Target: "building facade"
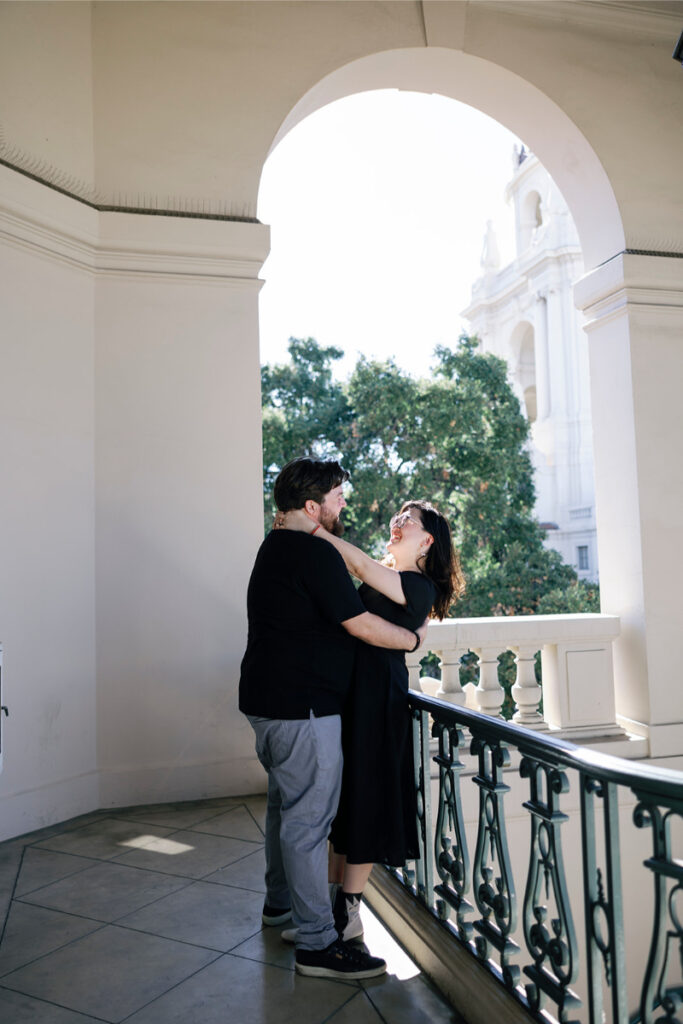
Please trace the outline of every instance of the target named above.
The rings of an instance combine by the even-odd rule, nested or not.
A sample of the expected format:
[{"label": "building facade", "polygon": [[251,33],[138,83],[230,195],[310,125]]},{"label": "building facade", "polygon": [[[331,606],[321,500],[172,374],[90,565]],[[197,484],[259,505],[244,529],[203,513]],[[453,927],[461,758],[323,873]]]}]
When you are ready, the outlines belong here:
[{"label": "building facade", "polygon": [[462,312],[471,324],[471,332],[480,338],[483,350],[500,356],[508,362],[510,379],[531,426],[530,448],[534,467],[537,517],[546,530],[546,544],[559,552],[566,563],[573,566],[580,578],[595,581],[598,577],[598,556],[595,514],[588,344],[581,317],[574,305],[574,286],[585,272],[579,239],[569,208],[552,179],[537,158],[523,148],[514,152],[514,174],[507,188],[507,198],[514,206],[516,255],[512,262],[501,269],[494,229],[489,221],[481,259],[483,273],[473,286],[470,305]]}]

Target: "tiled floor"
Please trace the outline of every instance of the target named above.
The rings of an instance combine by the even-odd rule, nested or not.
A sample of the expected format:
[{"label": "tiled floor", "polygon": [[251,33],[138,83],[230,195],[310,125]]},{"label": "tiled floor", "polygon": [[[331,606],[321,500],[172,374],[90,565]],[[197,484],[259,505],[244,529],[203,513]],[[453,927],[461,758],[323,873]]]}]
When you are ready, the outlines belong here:
[{"label": "tiled floor", "polygon": [[280,940],[280,929],[262,928],[260,918],[263,900],[263,797],[250,797],[101,812],[0,844],[0,1024],[85,1024],[95,1021],[153,1024],[268,1024],[455,1024],[457,1017],[368,912],[364,913],[367,947],[388,960],[387,976],[360,983],[304,978],[295,975],[293,950]]}]

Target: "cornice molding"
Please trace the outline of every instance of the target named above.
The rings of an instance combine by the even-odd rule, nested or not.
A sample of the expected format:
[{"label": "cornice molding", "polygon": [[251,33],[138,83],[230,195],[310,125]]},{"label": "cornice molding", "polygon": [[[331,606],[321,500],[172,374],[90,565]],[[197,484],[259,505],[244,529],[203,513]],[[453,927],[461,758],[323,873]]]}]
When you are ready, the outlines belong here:
[{"label": "cornice molding", "polygon": [[98,212],[117,212],[130,214],[259,224],[258,219],[245,209],[241,214],[234,213],[229,202],[173,196],[169,196],[166,206],[158,206],[157,197],[137,194],[134,200],[126,194],[119,194],[117,202],[97,191],[94,186],[80,180],[37,158],[22,155],[18,149],[8,147],[4,141],[4,134],[0,124],[0,167],[4,167],[35,182],[40,185]]},{"label": "cornice molding", "polygon": [[98,211],[61,194],[45,190],[42,185],[0,167],[0,236],[7,244],[26,249],[67,266],[98,275],[128,275],[213,282],[244,287],[261,287],[258,275],[269,250],[269,230],[267,226],[242,222],[171,218],[152,214],[133,216],[117,211]]},{"label": "cornice molding", "polygon": [[586,330],[591,330],[625,314],[627,310],[639,308],[661,316],[672,316],[680,320],[683,310],[683,260],[675,256],[664,257],[656,254],[647,255],[625,252],[617,255],[611,260],[586,274],[575,286],[574,297],[577,308],[582,311],[586,319],[584,326]]},{"label": "cornice molding", "polygon": [[539,21],[570,23],[613,30],[617,35],[619,30],[629,33],[635,31],[658,37],[671,36],[672,50],[683,23],[683,2],[676,0],[664,3],[658,0],[560,0],[541,2],[537,0],[475,0],[476,5],[501,13],[533,19]]}]

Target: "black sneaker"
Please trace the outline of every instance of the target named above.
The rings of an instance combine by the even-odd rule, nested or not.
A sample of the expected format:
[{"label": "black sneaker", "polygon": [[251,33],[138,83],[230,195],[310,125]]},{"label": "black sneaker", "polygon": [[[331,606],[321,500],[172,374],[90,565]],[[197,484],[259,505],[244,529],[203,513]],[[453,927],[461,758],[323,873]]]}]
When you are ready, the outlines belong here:
[{"label": "black sneaker", "polygon": [[291,908],[276,908],[265,903],[263,908],[262,917],[263,924],[270,926],[276,926],[286,922],[291,918]]},{"label": "black sneaker", "polygon": [[337,940],[322,950],[296,949],[296,972],[302,975],[315,977],[352,978],[361,980],[378,976],[386,972],[386,963],[383,959],[373,956],[362,950]]}]

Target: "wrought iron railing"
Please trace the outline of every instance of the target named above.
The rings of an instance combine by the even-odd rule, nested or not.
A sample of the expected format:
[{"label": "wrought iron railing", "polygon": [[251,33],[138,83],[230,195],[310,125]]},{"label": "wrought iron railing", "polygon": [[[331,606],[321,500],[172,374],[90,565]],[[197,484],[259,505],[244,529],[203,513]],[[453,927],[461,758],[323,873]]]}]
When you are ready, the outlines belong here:
[{"label": "wrought iron railing", "polygon": [[[637,1018],[646,1024],[681,1024],[683,1000],[683,860],[675,858],[673,847],[683,836],[683,773],[637,764],[551,738],[504,721],[411,691],[421,857],[397,876],[442,925],[446,939],[464,946],[537,1020],[625,1024]],[[629,1008],[624,899],[645,898],[653,924],[641,920],[636,953],[628,952],[629,988],[640,990]],[[572,826],[577,829],[569,878],[563,858],[563,845]],[[652,841],[644,859],[632,838],[649,829]],[[629,854],[629,892],[623,893],[621,876],[625,853]],[[508,843],[506,823],[514,819],[514,843]]]}]

